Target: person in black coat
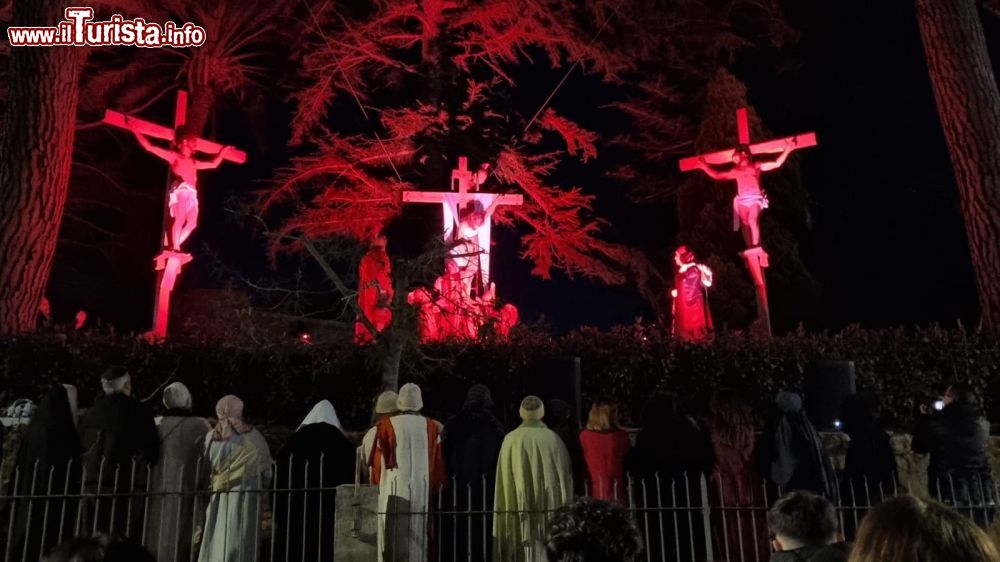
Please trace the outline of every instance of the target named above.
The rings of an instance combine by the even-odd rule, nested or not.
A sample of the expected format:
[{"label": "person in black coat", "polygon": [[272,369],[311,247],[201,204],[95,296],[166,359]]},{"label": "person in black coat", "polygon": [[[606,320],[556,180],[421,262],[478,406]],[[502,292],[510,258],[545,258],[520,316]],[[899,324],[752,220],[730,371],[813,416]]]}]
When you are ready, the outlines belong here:
[{"label": "person in black coat", "polygon": [[893,495],[896,487],[896,459],[889,440],[889,436],[877,420],[877,403],[873,395],[863,392],[846,398],[842,406],[841,417],[844,431],[850,439],[846,455],[842,481],[842,496],[845,502],[860,505],[875,505],[882,502],[884,497]]},{"label": "person in black coat", "polygon": [[839,485],[830,457],[817,431],[802,409],[802,399],[798,394],[784,391],[778,393],[775,402],[777,412],[765,429],[761,445],[763,471],[783,493],[799,490],[809,491],[822,496],[834,503],[839,502]]},{"label": "person in black coat", "polygon": [[981,407],[978,397],[969,385],[959,383],[949,386],[944,397],[944,407],[939,413],[925,417],[920,421],[912,442],[912,450],[917,453],[929,453],[928,486],[930,495],[964,512],[981,525],[987,525],[992,521],[995,504],[995,494],[987,450],[989,435],[989,423]]},{"label": "person in black coat", "polygon": [[316,405],[277,454],[276,483],[278,491],[273,508],[275,519],[274,539],[276,560],[301,561],[334,560],[334,532],[336,508],[336,486],[353,482],[356,449],[344,435],[333,405],[326,399]]},{"label": "person in black coat", "polygon": [[[651,398],[643,408],[642,417],[643,426],[637,437],[635,446],[625,458],[626,494],[635,505],[646,509],[638,522],[644,533],[648,531],[647,542],[649,553],[665,553],[670,560],[689,561],[705,559],[704,528],[701,517],[687,518],[685,513],[696,513],[701,504],[700,476],[710,473],[713,463],[713,449],[709,435],[692,417],[680,411],[676,394],[663,394]],[[667,525],[660,541],[658,508],[677,508],[663,512]],[[673,513],[682,514],[675,519]]]},{"label": "person in black coat", "polygon": [[[49,390],[32,417],[16,455],[15,472],[10,481],[11,496],[64,496],[79,493],[81,466],[81,447],[67,388],[57,384]],[[7,504],[13,523],[11,550],[15,559],[37,560],[62,540],[72,535],[72,525],[76,512],[76,502],[65,498],[49,500],[15,500]]]},{"label": "person in black coat", "polygon": [[442,524],[441,553],[453,553],[455,559],[466,559],[466,551],[471,551],[471,561],[487,560],[492,550],[492,516],[488,514],[493,508],[496,471],[499,453],[505,434],[502,424],[491,411],[493,404],[490,391],[486,386],[478,384],[471,387],[461,410],[447,421],[442,432],[442,448],[449,478],[449,490],[444,498],[456,512],[486,512],[444,518]]},{"label": "person in black coat", "polygon": [[143,529],[144,503],[139,493],[145,492],[149,467],[159,462],[160,440],[151,409],[131,396],[132,391],[130,373],[119,367],[115,367],[102,374],[101,380],[104,396],[99,397],[81,419],[79,428],[83,454],[84,474],[84,491],[88,498],[88,518],[81,530],[91,533],[98,532],[117,533],[139,539]]}]

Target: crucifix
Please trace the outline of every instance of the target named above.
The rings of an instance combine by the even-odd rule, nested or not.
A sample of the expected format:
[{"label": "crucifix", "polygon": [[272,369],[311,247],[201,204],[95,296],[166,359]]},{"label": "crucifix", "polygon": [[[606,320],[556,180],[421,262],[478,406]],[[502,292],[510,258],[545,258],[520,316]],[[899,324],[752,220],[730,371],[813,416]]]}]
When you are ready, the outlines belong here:
[{"label": "crucifix", "polygon": [[492,213],[500,206],[509,205],[518,206],[523,204],[523,196],[518,194],[499,194],[480,192],[479,188],[488,176],[488,164],[484,164],[476,171],[468,170],[468,158],[462,155],[458,160],[458,168],[452,171],[450,187],[451,191],[445,192],[421,191],[403,191],[403,203],[431,203],[443,205],[443,239],[445,243],[454,245],[446,262],[446,271],[451,267],[457,266],[469,290],[476,289],[476,296],[483,296],[490,288],[490,263],[489,259]]},{"label": "crucifix", "polygon": [[[102,122],[132,132],[145,150],[167,162],[170,168],[166,190],[160,254],[154,260],[157,275],[156,296],[154,307],[152,336],[159,338],[166,338],[171,293],[183,266],[193,258],[183,250],[183,245],[197,226],[198,212],[197,171],[215,168],[224,160],[240,164],[246,162],[246,154],[237,149],[184,133],[187,109],[187,91],[179,90],[177,94],[173,129],[107,109]],[[166,148],[153,143],[150,138],[168,141]],[[211,160],[198,160],[198,153],[211,154]]]},{"label": "crucifix", "polygon": [[737,109],[738,145],[733,148],[680,159],[679,166],[681,171],[701,170],[713,179],[737,182],[737,192],[733,200],[733,230],[741,230],[747,248],[742,254],[755,285],[759,325],[766,334],[771,334],[764,268],[768,267],[768,256],[761,246],[759,223],[760,213],[770,205],[760,183],[760,173],[779,169],[793,150],[817,145],[816,135],[811,132],[751,144],[747,107]]}]

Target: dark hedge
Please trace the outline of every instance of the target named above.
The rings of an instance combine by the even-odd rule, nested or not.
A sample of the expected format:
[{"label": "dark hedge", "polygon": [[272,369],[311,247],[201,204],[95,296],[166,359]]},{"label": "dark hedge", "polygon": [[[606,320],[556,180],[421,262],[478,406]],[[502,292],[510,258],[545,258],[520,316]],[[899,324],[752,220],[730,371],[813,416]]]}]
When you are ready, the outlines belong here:
[{"label": "dark hedge", "polygon": [[[800,389],[805,367],[816,360],[854,360],[860,387],[871,389],[881,398],[886,419],[900,427],[911,421],[918,405],[929,403],[949,380],[966,380],[982,390],[990,407],[1000,379],[1000,345],[995,337],[939,327],[878,330],[850,328],[838,333],[796,333],[763,341],[740,335],[725,335],[706,345],[683,344],[663,337],[654,330],[638,325],[602,332],[586,328],[559,339],[531,329],[517,332],[510,341],[471,345],[449,344],[426,346],[423,357],[404,361],[400,382],[416,382],[423,388],[427,414],[443,419],[460,408],[466,388],[477,381],[489,385],[502,415],[512,424],[522,394],[559,383],[557,358],[580,356],[584,397],[606,396],[621,402],[627,420],[638,423],[637,414],[646,399],[657,392],[672,391],[684,396],[682,403],[697,414],[713,388],[735,387],[760,408],[781,388]],[[81,406],[88,405],[99,386],[99,373],[110,364],[125,364],[132,372],[137,395],[146,399],[168,380],[182,380],[193,392],[197,411],[210,416],[215,400],[230,392],[245,399],[248,417],[261,424],[295,425],[320,398],[330,398],[348,429],[367,426],[372,398],[381,386],[372,349],[359,349],[351,345],[302,345],[291,343],[238,346],[201,342],[151,344],[117,335],[73,334],[39,334],[0,340],[0,391],[3,405],[18,397],[38,397],[46,386],[56,382],[77,384],[81,394]]]}]

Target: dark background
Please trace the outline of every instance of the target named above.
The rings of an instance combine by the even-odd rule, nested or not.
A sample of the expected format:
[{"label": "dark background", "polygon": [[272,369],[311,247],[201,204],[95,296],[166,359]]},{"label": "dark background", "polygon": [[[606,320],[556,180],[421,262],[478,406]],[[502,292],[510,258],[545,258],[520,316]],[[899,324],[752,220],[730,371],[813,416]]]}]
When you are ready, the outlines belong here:
[{"label": "dark background", "polygon": [[[779,134],[816,131],[820,146],[796,153],[811,200],[812,236],[801,242],[801,255],[821,286],[829,315],[818,328],[836,328],[852,322],[874,327],[903,324],[974,322],[977,315],[976,290],[950,164],[927,74],[911,0],[856,1],[788,3],[789,20],[803,33],[800,45],[780,53],[756,50],[735,59],[730,69],[748,86],[750,100],[768,128]],[[237,272],[251,278],[292,276],[269,270],[259,234],[229,213],[239,199],[268,186],[275,169],[287,163],[286,139],[291,110],[284,102],[270,101],[263,119],[251,124],[232,108],[221,111],[207,135],[249,149],[247,166],[226,165],[203,175],[201,224],[189,244],[198,257],[187,269],[178,289],[222,286]],[[69,318],[79,308],[124,330],[146,330],[152,298],[153,275],[148,266],[155,252],[165,165],[130,146],[121,146],[122,156],[148,202],[121,220],[128,237],[108,243],[106,260],[92,259],[74,244],[61,244],[49,296],[57,317]],[[501,297],[519,306],[523,320],[545,319],[559,333],[585,324],[605,327],[638,319],[653,320],[651,310],[632,286],[608,287],[558,274],[548,282],[530,276],[531,264],[517,258],[517,232],[495,229],[494,272]],[[669,205],[636,205],[628,200],[626,188],[603,176],[621,157],[611,149],[594,168],[566,169],[562,183],[577,183],[598,196],[595,211],[610,222],[605,237],[642,248],[659,262],[669,256],[676,230],[675,209]],[[607,136],[628,125],[621,113],[604,106],[614,95],[607,88],[576,72],[552,102],[557,111]],[[435,209],[408,209],[390,231],[390,254],[402,245],[433,236],[440,224]],[[531,114],[565,72],[524,66],[518,78],[522,94],[513,101]],[[171,99],[142,114],[146,118],[169,122]],[[87,132],[126,145],[132,142],[118,132]],[[996,37],[997,20],[984,13],[987,37]],[[349,120],[358,109],[348,104],[333,109]],[[305,270],[314,283],[323,281],[312,268]]]}]

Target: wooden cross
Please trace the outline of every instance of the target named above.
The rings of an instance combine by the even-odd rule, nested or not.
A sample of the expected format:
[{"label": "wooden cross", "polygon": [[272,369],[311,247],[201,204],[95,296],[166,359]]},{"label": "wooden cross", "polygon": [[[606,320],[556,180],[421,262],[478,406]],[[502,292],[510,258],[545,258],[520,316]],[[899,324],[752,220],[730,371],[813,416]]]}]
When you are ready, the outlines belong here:
[{"label": "wooden cross", "polygon": [[[746,107],[737,109],[736,115],[737,119],[738,146],[723,150],[680,159],[679,166],[681,171],[699,170],[701,161],[711,165],[722,165],[732,163],[736,148],[747,147],[752,155],[782,153],[797,149],[815,146],[817,142],[816,135],[811,132],[751,144],[748,114]],[[771,333],[768,298],[764,270],[768,265],[768,256],[761,246],[750,247],[741,254],[747,265],[755,286],[759,329],[767,335]]]},{"label": "wooden cross", "polygon": [[[484,211],[492,207],[503,206],[519,206],[523,204],[523,196],[519,194],[498,194],[479,192],[475,172],[468,170],[468,158],[462,155],[458,160],[458,168],[453,170],[450,183],[451,191],[447,192],[421,191],[403,191],[403,203],[426,203],[441,204],[443,211],[443,240],[447,243],[455,242],[454,235],[460,219],[460,211],[471,200],[479,211]],[[479,230],[478,246],[484,250],[479,258],[484,287],[489,287],[490,272],[489,257],[491,222],[491,217],[487,217],[485,223]]]},{"label": "wooden cross", "polygon": [[[748,110],[744,107],[736,110],[738,137],[738,144],[748,146],[752,155],[781,153],[790,142],[794,144],[792,150],[815,146],[817,142],[815,133],[810,132],[751,144],[749,127]],[[698,168],[699,159],[703,158],[709,164],[718,165],[731,163],[734,151],[738,147],[734,147],[718,151],[684,158],[680,160],[679,165],[681,171],[690,171]]]},{"label": "wooden cross", "polygon": [[[164,198],[164,217],[162,227],[161,252],[155,260],[157,273],[156,298],[154,303],[152,335],[158,338],[166,338],[171,294],[182,266],[191,260],[191,256],[185,253],[172,251],[168,245],[169,213],[169,194],[173,178],[168,172],[167,191]],[[106,124],[170,142],[175,145],[186,121],[187,107],[187,92],[180,89],[177,93],[174,117],[174,127],[170,128],[111,110],[106,110],[103,120]],[[224,146],[206,139],[193,138],[196,152],[217,154]],[[246,161],[246,153],[230,148],[222,158],[240,165]]]}]

